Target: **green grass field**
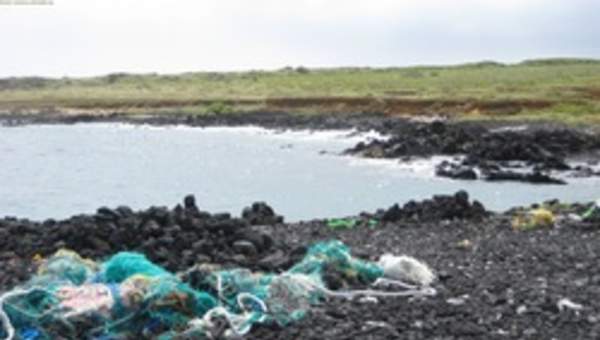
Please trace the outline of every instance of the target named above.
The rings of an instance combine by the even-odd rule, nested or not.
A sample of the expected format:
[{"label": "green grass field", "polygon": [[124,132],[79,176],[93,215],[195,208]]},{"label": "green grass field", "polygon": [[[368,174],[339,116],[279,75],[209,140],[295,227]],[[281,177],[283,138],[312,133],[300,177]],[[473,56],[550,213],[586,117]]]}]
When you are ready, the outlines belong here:
[{"label": "green grass field", "polygon": [[[423,114],[448,111],[460,119],[554,119],[569,122],[600,122],[600,60],[550,59],[528,61],[513,65],[486,62],[446,67],[370,68],[309,69],[301,68],[288,68],[272,72],[258,71],[223,73],[188,73],[176,75],[145,74],[141,75],[117,74],[91,78],[64,78],[60,79],[20,78],[0,79],[0,109],[6,112],[34,110],[39,108],[105,110],[129,113],[149,112],[199,114],[215,112],[275,110],[305,113],[324,113],[348,110],[363,111],[384,111],[402,115],[404,103],[417,106],[406,112],[417,114],[424,107]],[[346,100],[360,98],[381,105],[357,104]],[[495,103],[504,108],[514,105],[514,110],[487,109]],[[286,105],[295,99],[315,99],[298,104]],[[538,104],[521,106],[514,103],[533,102]],[[274,106],[269,100],[280,100]],[[395,101],[391,107],[387,101]],[[483,105],[471,103],[489,103]]]}]

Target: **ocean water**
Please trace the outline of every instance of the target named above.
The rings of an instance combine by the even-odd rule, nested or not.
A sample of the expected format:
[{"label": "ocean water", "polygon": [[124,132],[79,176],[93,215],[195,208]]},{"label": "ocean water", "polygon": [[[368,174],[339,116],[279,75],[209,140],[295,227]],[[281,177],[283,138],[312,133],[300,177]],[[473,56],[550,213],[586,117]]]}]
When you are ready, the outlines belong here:
[{"label": "ocean water", "polygon": [[41,220],[48,218],[62,219],[78,213],[92,213],[101,206],[127,205],[135,209],[144,209],[150,206],[175,206],[186,194],[194,194],[201,209],[213,212],[230,212],[235,215],[254,201],[266,201],[289,221],[351,215],[437,194],[451,193],[463,189],[490,209],[499,210],[554,198],[564,201],[591,201],[600,197],[600,179],[569,179],[569,185],[564,186],[458,181],[433,177],[433,160],[423,159],[403,164],[393,160],[369,160],[340,155],[341,151],[370,136],[356,134],[350,131],[296,132],[271,131],[256,127],[232,128],[151,127],[121,124],[80,124],[76,125],[41,125],[14,127],[0,127],[0,216],[13,216]]}]

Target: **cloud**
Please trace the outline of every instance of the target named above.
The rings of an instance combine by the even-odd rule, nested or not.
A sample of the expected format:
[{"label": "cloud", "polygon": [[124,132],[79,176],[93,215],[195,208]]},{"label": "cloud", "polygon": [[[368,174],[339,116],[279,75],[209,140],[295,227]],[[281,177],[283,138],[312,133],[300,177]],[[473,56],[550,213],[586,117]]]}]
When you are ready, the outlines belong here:
[{"label": "cloud", "polygon": [[21,75],[93,75],[119,71],[167,73],[200,70],[224,70],[258,68],[278,68],[287,65],[324,66],[365,65],[374,66],[463,62],[484,59],[510,61],[541,56],[600,56],[600,51],[595,37],[600,28],[600,3],[592,0],[457,0],[453,1],[437,0],[252,0],[143,0],[54,0],[55,5],[43,7],[0,7],[0,29],[4,34],[0,56],[0,76]]}]

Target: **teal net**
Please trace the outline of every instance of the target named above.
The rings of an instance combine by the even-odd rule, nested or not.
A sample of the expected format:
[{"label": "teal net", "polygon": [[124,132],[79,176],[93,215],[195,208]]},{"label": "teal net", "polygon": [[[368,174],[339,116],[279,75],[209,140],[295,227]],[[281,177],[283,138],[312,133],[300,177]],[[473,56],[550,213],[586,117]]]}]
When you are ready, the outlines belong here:
[{"label": "teal net", "polygon": [[323,278],[326,268],[334,267],[340,273],[372,283],[383,276],[383,269],[375,263],[351,257],[349,248],[337,240],[314,244],[303,259],[284,274],[256,273],[246,269],[218,270],[218,267],[206,267],[203,271],[203,280],[193,288],[176,275],[151,262],[142,254],[127,252],[118,253],[101,264],[85,259],[73,252],[61,251],[42,262],[36,275],[27,283],[3,294],[0,298],[0,339],[34,339],[77,338],[108,339],[147,338],[170,339],[182,337],[198,337],[209,334],[217,328],[218,320],[225,320],[229,326],[229,332],[243,336],[255,323],[274,323],[285,326],[302,318],[313,304],[319,303],[328,292]]},{"label": "teal net", "polygon": [[142,254],[127,252],[122,252],[117,254],[102,264],[98,279],[104,282],[113,283],[120,283],[135,275],[143,275],[149,277],[168,277],[173,275],[171,274],[161,267],[156,265],[150,261]]},{"label": "teal net", "polygon": [[315,279],[320,281],[324,275],[323,271],[327,266],[334,267],[349,277],[358,277],[369,283],[375,280],[383,275],[383,269],[376,264],[358,259],[351,256],[349,248],[340,241],[328,241],[330,242],[318,243],[312,246],[302,261],[291,268],[288,272],[292,273],[308,275]]}]

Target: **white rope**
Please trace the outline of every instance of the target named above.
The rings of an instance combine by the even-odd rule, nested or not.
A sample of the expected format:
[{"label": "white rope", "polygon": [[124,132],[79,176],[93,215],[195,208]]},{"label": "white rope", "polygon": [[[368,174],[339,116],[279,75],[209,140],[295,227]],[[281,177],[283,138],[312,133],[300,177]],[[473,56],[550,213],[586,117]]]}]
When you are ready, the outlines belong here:
[{"label": "white rope", "polygon": [[15,289],[9,292],[4,293],[0,298],[0,320],[7,335],[3,340],[10,340],[14,339],[16,331],[10,319],[4,309],[4,305],[8,299],[18,296],[23,295],[29,294],[34,291],[40,290],[48,292],[46,289],[38,287],[33,287],[28,289]]},{"label": "white rope", "polygon": [[238,294],[237,299],[238,304],[243,310],[245,306],[243,302],[244,299],[249,299],[255,302],[259,305],[262,310],[263,313],[267,313],[268,311],[266,303],[254,295],[249,293],[242,293]]},{"label": "white rope", "polygon": [[[210,310],[201,318],[193,319],[188,324],[192,327],[183,334],[188,334],[197,330],[204,331],[214,327],[212,320],[215,316],[223,316],[227,321],[232,332],[239,336],[244,336],[251,330],[252,324],[248,322],[253,318],[252,313],[247,313],[243,315],[239,315],[229,312],[224,306],[217,306]],[[264,320],[264,316],[257,321],[261,322]]]},{"label": "white rope", "polygon": [[10,294],[13,292],[11,292],[3,294],[0,298],[0,321],[2,322],[3,328],[7,335],[4,339],[5,340],[11,340],[13,339],[15,334],[15,330],[8,316],[4,310],[4,304],[5,300],[16,295],[17,294]]},{"label": "white rope", "polygon": [[351,299],[357,296],[368,296],[391,297],[414,296],[434,296],[438,293],[433,287],[421,287],[413,286],[397,280],[381,279],[373,283],[379,285],[385,282],[395,285],[401,286],[404,288],[408,288],[408,290],[389,292],[373,290],[334,291],[330,290],[312,279],[306,275],[290,274],[281,274],[288,276],[300,284],[306,287],[311,287],[316,290],[319,290],[329,296],[347,298]]},{"label": "white rope", "polygon": [[374,281],[372,285],[375,286],[398,286],[407,289],[414,290],[419,288],[419,286],[408,284],[402,281],[389,279],[387,278],[379,278]]},{"label": "white rope", "polygon": [[[252,319],[254,312],[247,312],[242,315],[235,314],[228,311],[222,304],[224,300],[223,289],[223,284],[221,275],[217,275],[217,293],[219,297],[219,306],[213,308],[205,313],[204,317],[194,319],[189,322],[190,328],[183,334],[189,334],[200,329],[206,331],[206,328],[213,328],[214,326],[212,318],[216,316],[224,316],[228,323],[231,330],[238,336],[243,336],[251,330],[252,324],[248,322]],[[254,295],[246,292],[242,292],[237,295],[237,302],[240,308],[245,311],[246,307],[243,300],[251,300],[258,304],[261,309],[261,316],[258,322],[262,322],[266,317],[268,310],[266,303]]]},{"label": "white rope", "polygon": [[327,295],[338,297],[342,297],[350,299],[359,296],[389,297],[421,296],[434,296],[438,293],[434,288],[428,287],[424,287],[420,289],[415,290],[411,290],[391,292],[372,290],[366,290],[344,291],[332,291],[324,287],[318,287]]}]

